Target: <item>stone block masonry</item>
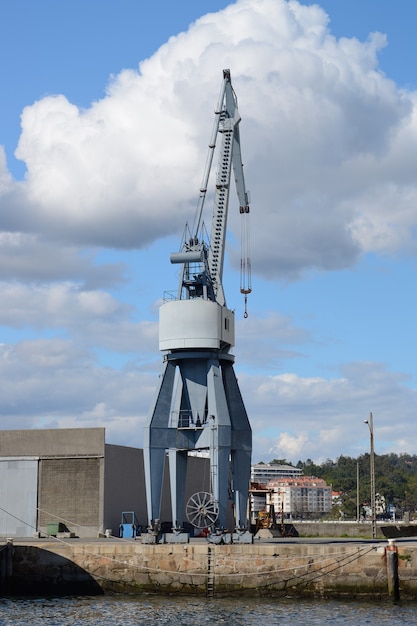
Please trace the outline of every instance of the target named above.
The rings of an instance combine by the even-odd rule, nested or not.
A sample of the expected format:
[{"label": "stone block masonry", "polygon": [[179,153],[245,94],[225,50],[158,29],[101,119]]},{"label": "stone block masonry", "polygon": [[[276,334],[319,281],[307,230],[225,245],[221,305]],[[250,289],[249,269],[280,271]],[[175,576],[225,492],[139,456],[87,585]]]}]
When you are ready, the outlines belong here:
[{"label": "stone block masonry", "polygon": [[[138,541],[109,539],[86,541],[78,540],[54,541],[48,540],[14,543],[10,576],[2,581],[3,593],[18,594],[37,593],[41,594],[94,593],[116,592],[134,594],[145,593],[219,596],[236,595],[336,598],[388,598],[390,594],[387,565],[386,542],[288,543],[277,541],[265,543],[257,542],[252,545],[212,545],[200,540],[193,540],[188,544],[142,544]],[[401,599],[417,599],[417,546],[411,543],[400,543],[398,547],[398,569],[399,591]]]}]

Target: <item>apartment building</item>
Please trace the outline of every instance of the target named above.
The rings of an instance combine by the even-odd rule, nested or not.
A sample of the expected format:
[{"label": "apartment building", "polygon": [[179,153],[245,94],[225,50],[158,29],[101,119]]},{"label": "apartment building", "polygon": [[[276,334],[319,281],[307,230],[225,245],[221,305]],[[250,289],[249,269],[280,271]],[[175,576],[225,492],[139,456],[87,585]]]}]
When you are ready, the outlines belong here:
[{"label": "apartment building", "polygon": [[291,478],[274,479],[267,484],[266,506],[274,505],[275,513],[283,512],[286,517],[295,518],[309,517],[312,515],[323,515],[329,513],[332,508],[332,487],[326,484],[324,480],[319,478],[304,476],[300,476]]},{"label": "apartment building", "polygon": [[251,482],[266,485],[271,481],[277,479],[298,477],[302,475],[302,470],[296,467],[288,465],[264,463],[261,463],[252,465],[251,470]]}]

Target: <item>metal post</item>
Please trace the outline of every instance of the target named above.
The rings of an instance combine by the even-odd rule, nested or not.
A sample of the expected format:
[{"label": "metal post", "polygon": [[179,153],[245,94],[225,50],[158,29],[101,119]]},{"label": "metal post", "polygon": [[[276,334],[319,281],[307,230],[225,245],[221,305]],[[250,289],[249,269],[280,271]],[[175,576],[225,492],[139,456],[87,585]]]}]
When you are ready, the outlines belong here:
[{"label": "metal post", "polygon": [[360,491],[359,472],[359,461],[357,461],[357,475],[356,479],[357,487],[357,513],[357,523],[361,522],[360,521]]},{"label": "metal post", "polygon": [[388,594],[391,600],[398,601],[400,598],[399,582],[398,565],[398,550],[395,544],[395,540],[389,538],[388,545],[385,550],[386,558],[387,575],[388,589]]},{"label": "metal post", "polygon": [[369,425],[370,437],[370,469],[371,491],[371,514],[372,534],[372,538],[375,539],[376,537],[376,517],[375,494],[375,464],[374,443],[373,420],[373,415],[371,411],[369,419],[364,421]]}]

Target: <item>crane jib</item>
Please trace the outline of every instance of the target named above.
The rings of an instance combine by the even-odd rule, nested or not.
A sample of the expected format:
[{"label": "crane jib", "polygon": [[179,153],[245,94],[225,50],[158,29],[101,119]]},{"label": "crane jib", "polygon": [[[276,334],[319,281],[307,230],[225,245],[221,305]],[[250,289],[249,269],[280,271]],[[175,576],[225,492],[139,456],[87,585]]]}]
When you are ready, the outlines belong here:
[{"label": "crane jib", "polygon": [[[183,239],[181,251],[171,255],[171,263],[182,264],[178,294],[179,299],[205,298],[216,302],[221,306],[227,306],[223,286],[223,272],[232,168],[239,202],[239,212],[241,216],[241,252],[240,291],[245,297],[245,317],[247,317],[247,295],[252,292],[251,279],[250,234],[249,224],[250,204],[249,194],[246,190],[241,153],[239,126],[241,119],[238,109],[237,98],[232,86],[230,70],[223,70],[223,79],[216,109],[214,122],[193,225],[190,237]],[[214,202],[209,240],[205,231],[204,208],[218,138],[219,144],[218,166],[215,179]]]}]

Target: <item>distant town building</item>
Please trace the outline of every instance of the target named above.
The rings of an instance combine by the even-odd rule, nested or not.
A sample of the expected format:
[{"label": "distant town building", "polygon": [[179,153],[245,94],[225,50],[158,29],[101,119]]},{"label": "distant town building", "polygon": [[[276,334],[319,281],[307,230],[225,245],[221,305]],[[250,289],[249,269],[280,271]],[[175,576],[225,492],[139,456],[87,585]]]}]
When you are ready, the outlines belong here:
[{"label": "distant town building", "polygon": [[302,469],[288,465],[276,464],[268,464],[260,463],[258,464],[252,465],[251,472],[251,482],[258,483],[265,485],[272,480],[288,477],[294,478],[302,475]]},{"label": "distant town building", "polygon": [[252,466],[251,477],[251,496],[250,500],[251,510],[251,522],[255,523],[260,512],[274,510],[276,515],[283,514],[287,517],[304,517],[314,515],[323,515],[329,513],[332,508],[332,488],[322,479],[304,476],[301,469],[289,465],[269,464],[260,463]]},{"label": "distant town building", "polygon": [[[375,513],[377,517],[386,514],[387,509],[386,500],[384,496],[376,492],[375,497]],[[363,503],[363,509],[365,513],[365,516],[371,518],[372,516],[372,508],[369,502]]]},{"label": "distant town building", "polygon": [[343,494],[343,492],[339,491],[334,491],[333,489],[332,494],[332,502],[333,506],[341,506],[343,502],[342,498]]},{"label": "distant town building", "polygon": [[296,478],[276,479],[269,482],[267,486],[268,490],[266,498],[266,505],[273,505],[276,513],[283,513],[288,517],[293,517],[300,518],[314,514],[323,515],[330,512],[332,508],[332,488],[322,479],[304,476],[300,476]]},{"label": "distant town building", "polygon": [[302,470],[298,468],[288,465],[269,463],[260,463],[252,465],[251,470],[250,508],[250,520],[252,524],[256,524],[259,512],[266,510],[266,498],[268,491],[267,485],[272,480],[302,476]]}]

